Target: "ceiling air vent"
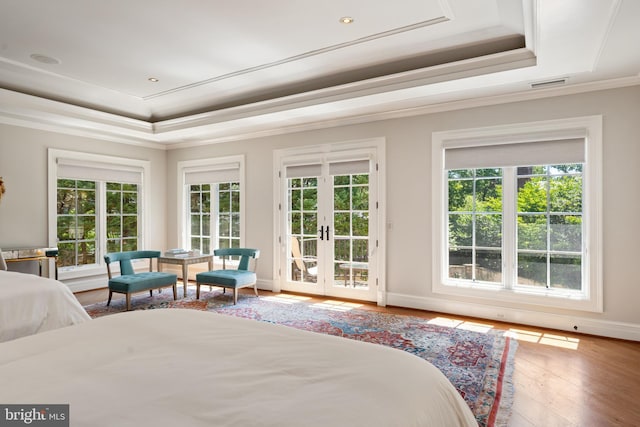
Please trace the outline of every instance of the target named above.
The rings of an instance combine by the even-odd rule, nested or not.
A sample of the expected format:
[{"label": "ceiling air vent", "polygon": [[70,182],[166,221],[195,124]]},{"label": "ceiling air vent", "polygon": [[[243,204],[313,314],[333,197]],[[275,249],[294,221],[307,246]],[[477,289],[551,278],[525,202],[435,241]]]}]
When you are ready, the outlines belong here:
[{"label": "ceiling air vent", "polygon": [[567,80],[567,78],[561,78],[557,79],[530,83],[530,87],[533,89],[544,88],[553,86],[557,86],[566,84]]}]

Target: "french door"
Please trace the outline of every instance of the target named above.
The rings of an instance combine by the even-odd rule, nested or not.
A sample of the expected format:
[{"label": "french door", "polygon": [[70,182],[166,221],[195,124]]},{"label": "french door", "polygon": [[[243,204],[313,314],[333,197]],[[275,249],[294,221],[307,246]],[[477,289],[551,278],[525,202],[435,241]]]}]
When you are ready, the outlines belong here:
[{"label": "french door", "polygon": [[378,196],[377,164],[370,152],[353,151],[345,153],[286,159],[280,173],[280,179],[282,199],[279,205],[280,227],[280,261],[279,272],[281,289],[298,292],[371,301],[378,300],[379,273]]}]

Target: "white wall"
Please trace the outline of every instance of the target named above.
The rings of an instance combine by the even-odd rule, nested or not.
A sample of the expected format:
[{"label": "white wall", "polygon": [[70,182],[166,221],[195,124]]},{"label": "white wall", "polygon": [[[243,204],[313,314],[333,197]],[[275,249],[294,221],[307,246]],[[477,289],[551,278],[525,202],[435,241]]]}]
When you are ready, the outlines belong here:
[{"label": "white wall", "polygon": [[[640,276],[638,272],[638,253],[640,198],[638,187],[637,167],[640,162],[640,86],[462,110],[268,137],[243,141],[166,151],[150,149],[0,124],[0,175],[6,179],[7,192],[0,205],[0,247],[41,245],[47,243],[46,149],[50,147],[150,160],[152,165],[152,184],[149,247],[162,249],[178,246],[176,173],[178,161],[209,157],[246,154],[246,244],[262,249],[258,272],[262,285],[272,282],[273,240],[273,150],[282,148],[379,137],[386,138],[387,180],[387,219],[391,226],[387,233],[387,284],[389,304],[420,308],[567,329],[577,325],[580,331],[640,340]],[[604,313],[575,312],[513,304],[498,305],[492,301],[441,296],[431,293],[431,207],[430,194],[431,132],[603,114],[604,136]]]},{"label": "white wall", "polygon": [[[149,239],[146,243],[147,248],[165,249],[166,245],[166,195],[165,188],[166,154],[165,150],[134,147],[134,146],[38,130],[0,124],[0,174],[4,179],[7,191],[0,202],[0,248],[40,246],[55,246],[56,242],[48,242],[47,183],[47,149],[52,148],[147,160],[151,162],[151,179],[152,191],[150,197],[151,213],[148,217]],[[106,286],[106,281],[103,277],[101,286]],[[75,291],[83,287],[72,287]]]},{"label": "white wall", "polygon": [[[640,311],[636,308],[640,297],[640,281],[637,266],[637,241],[640,237],[638,181],[636,172],[640,157],[640,87],[634,87],[447,112],[219,144],[173,150],[168,152],[167,173],[168,206],[167,217],[169,246],[177,245],[176,202],[176,163],[182,160],[238,154],[246,154],[247,227],[246,244],[262,249],[258,276],[266,283],[272,280],[273,242],[273,150],[300,145],[312,145],[375,137],[386,137],[387,179],[387,221],[390,225],[387,234],[387,284],[389,304],[429,309],[566,329],[577,326],[580,331],[606,335],[640,339]],[[431,293],[431,195],[431,133],[439,131],[603,114],[604,169],[604,313],[575,312],[516,304],[495,304],[491,301],[466,298],[445,297]]]}]

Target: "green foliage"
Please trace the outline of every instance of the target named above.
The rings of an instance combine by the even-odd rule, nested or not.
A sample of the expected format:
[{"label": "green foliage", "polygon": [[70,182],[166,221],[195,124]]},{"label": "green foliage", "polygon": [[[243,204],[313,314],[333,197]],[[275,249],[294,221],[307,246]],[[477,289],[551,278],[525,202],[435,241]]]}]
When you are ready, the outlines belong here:
[{"label": "green foliage", "polygon": [[[569,261],[559,261],[558,255],[552,255],[549,251],[581,253],[582,247],[582,165],[577,164],[519,167],[517,184],[518,279],[528,284],[547,286],[547,265],[551,265],[551,287],[567,287],[579,289],[580,256],[567,254]],[[460,254],[474,248],[501,248],[502,230],[502,185],[501,174],[494,169],[449,171],[448,195],[449,199],[449,230],[450,264],[454,266],[457,261],[469,263],[471,258],[464,257],[460,258]]]}]

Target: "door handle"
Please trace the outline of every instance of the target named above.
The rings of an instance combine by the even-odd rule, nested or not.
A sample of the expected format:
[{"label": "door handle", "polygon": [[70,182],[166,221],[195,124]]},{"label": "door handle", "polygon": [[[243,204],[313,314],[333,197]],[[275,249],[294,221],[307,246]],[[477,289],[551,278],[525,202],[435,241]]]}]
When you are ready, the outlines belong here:
[{"label": "door handle", "polygon": [[319,230],[319,234],[320,240],[324,240],[323,236],[323,232],[324,226],[321,226]]},{"label": "door handle", "polygon": [[329,226],[326,226],[326,240],[329,241]]}]

